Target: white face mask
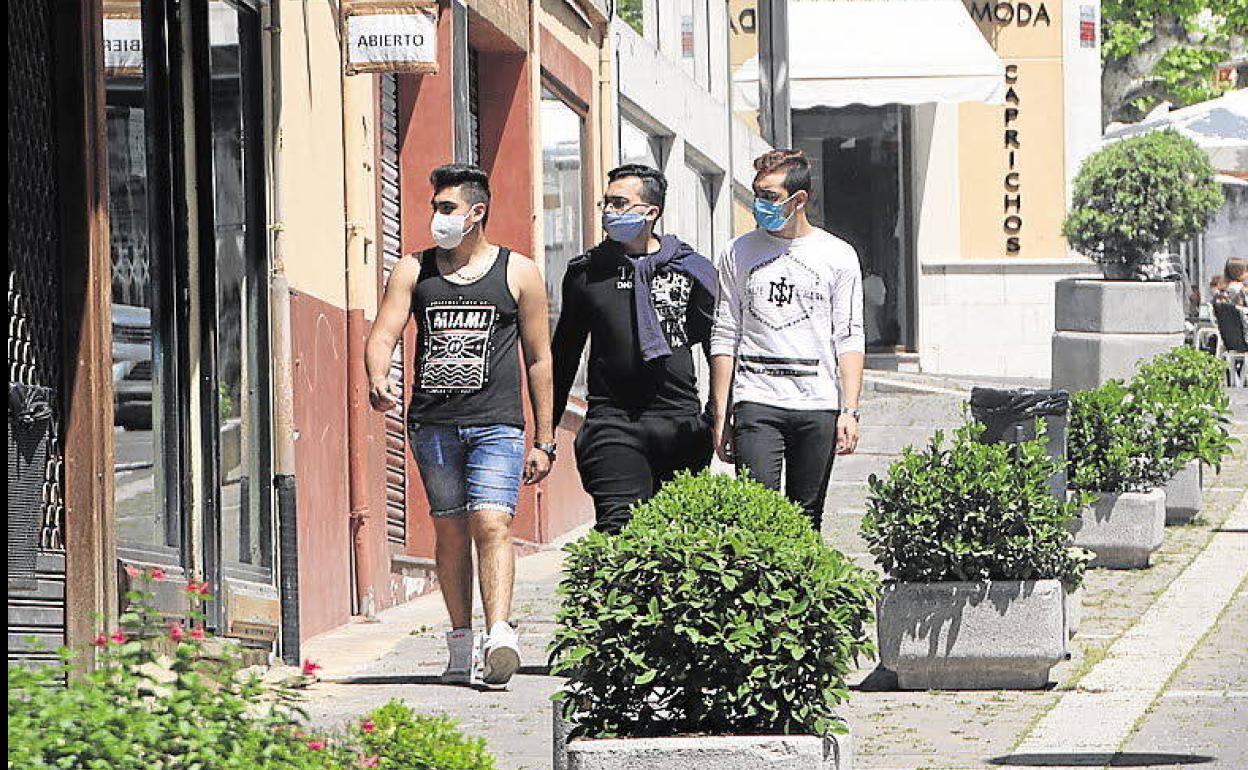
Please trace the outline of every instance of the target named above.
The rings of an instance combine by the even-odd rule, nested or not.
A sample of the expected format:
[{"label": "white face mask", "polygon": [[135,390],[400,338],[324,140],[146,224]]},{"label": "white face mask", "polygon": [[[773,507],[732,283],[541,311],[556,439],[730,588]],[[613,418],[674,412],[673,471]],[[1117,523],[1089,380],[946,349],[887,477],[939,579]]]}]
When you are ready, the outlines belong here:
[{"label": "white face mask", "polygon": [[459,246],[470,229],[465,230],[467,216],[462,214],[446,214],[438,212],[433,215],[430,226],[432,236],[438,246],[443,249],[450,250]]}]

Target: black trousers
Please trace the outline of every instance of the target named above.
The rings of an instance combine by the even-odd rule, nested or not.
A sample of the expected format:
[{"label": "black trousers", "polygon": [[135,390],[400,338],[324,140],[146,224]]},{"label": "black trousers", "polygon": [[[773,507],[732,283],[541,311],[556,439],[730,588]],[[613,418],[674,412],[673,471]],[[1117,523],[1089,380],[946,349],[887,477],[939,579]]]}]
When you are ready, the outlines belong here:
[{"label": "black trousers", "polygon": [[838,411],[791,410],[750,402],[736,404],[734,411],[733,448],[738,471],[748,470],[751,477],[773,490],[782,491],[787,497],[800,505],[811,519],[816,531],[820,531],[823,511],[837,444]]},{"label": "black trousers", "polygon": [[706,415],[630,415],[610,413],[605,415],[590,415],[576,436],[574,449],[583,486],[595,501],[596,529],[612,534],[618,533],[631,519],[631,505],[650,498],[680,470],[695,472],[708,468],[713,450],[710,424]]}]

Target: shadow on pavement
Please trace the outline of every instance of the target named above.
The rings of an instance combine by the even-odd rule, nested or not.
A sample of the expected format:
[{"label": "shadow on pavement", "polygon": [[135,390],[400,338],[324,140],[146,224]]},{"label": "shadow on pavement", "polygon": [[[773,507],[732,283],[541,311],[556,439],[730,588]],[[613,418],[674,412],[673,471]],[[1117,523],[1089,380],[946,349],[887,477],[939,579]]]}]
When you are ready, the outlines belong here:
[{"label": "shadow on pavement", "polygon": [[[417,674],[393,674],[391,675],[368,675],[329,679],[323,680],[329,683],[343,685],[373,685],[377,686],[396,685],[444,685],[439,675]],[[523,665],[517,670],[516,675],[539,676],[550,676],[550,667],[546,665]],[[462,687],[463,685],[446,684],[452,687]]]},{"label": "shadow on pavement", "polygon": [[1141,768],[1168,767],[1207,764],[1215,761],[1214,757],[1202,755],[1159,753],[1123,752],[1114,754],[1106,753],[1069,753],[1015,754],[989,760],[990,764],[1011,767],[1084,767]]}]

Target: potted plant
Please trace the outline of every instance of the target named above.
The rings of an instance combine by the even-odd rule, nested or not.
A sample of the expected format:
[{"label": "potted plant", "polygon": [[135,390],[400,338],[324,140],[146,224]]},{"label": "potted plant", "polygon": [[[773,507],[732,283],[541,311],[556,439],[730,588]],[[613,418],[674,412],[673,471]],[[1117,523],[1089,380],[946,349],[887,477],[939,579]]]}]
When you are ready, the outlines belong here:
[{"label": "potted plant", "polygon": [[1072,397],[1067,449],[1068,479],[1071,489],[1091,493],[1095,502],[1084,508],[1075,537],[1076,544],[1096,554],[1092,566],[1125,569],[1149,567],[1151,554],[1159,548],[1164,537],[1165,513],[1164,485],[1172,478],[1181,463],[1169,453],[1161,422],[1146,402],[1120,381],[1112,380],[1094,390],[1077,393]]},{"label": "potted plant", "polygon": [[573,770],[629,766],[663,769],[737,767],[783,760],[785,768],[846,768],[846,727],[834,710],[847,696],[845,677],[857,657],[873,649],[866,631],[877,586],[874,576],[824,544],[798,506],[752,480],[706,473],[679,476],[647,502],[636,507],[630,524],[616,537],[594,532],[569,547],[552,651],[553,672],[568,676],[556,708],[572,734],[567,742],[557,737],[555,765]]},{"label": "potted plant", "polygon": [[1008,689],[1041,688],[1048,682],[1050,668],[1065,657],[1068,634],[1065,596],[1079,585],[1089,556],[1073,546],[1070,526],[1082,500],[1058,501],[1048,483],[1058,464],[1048,454],[1044,437],[1014,445],[978,443],[984,427],[972,422],[958,429],[949,443],[939,431],[924,449],[906,448],[884,477],[872,476],[862,532],[870,550],[887,575],[876,612],[881,664],[895,673],[901,689]]},{"label": "potted plant", "polygon": [[1100,264],[1107,281],[1073,277],[1055,283],[1055,332],[1052,345],[1052,387],[1074,391],[1095,387],[1110,379],[1130,379],[1139,363],[1183,343],[1184,321],[1181,299],[1173,282],[1136,280],[1149,277],[1154,254],[1201,232],[1222,203],[1223,195],[1206,156],[1194,143],[1173,131],[1157,131],[1119,141],[1089,156],[1076,177],[1071,208],[1062,228],[1070,246]]},{"label": "potted plant", "polygon": [[1111,144],[1087,157],[1075,179],[1072,204],[1062,229],[1070,246],[1099,264],[1108,280],[1137,279],[1157,251],[1176,241],[1183,241],[1200,234],[1225,200],[1207,156],[1194,142],[1173,130],[1153,131]]},{"label": "potted plant", "polygon": [[1184,345],[1145,363],[1129,385],[1133,395],[1158,423],[1165,445],[1165,454],[1176,462],[1177,470],[1164,487],[1167,524],[1187,523],[1200,512],[1203,502],[1203,467],[1219,468],[1223,458],[1230,454],[1233,439],[1228,429],[1230,412],[1229,399],[1225,391],[1226,363],[1217,357]]}]

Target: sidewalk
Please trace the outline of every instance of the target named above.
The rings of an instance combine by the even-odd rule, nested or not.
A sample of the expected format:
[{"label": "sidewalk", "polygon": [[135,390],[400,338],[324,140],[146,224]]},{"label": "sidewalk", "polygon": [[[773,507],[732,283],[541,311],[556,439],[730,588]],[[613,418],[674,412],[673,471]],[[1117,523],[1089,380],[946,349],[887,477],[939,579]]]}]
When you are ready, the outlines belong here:
[{"label": "sidewalk", "polygon": [[[1208,489],[1205,516],[1193,526],[1170,528],[1152,569],[1134,572],[1091,571],[1086,581],[1084,621],[1070,660],[1053,670],[1059,689],[1039,692],[896,692],[874,672],[876,662],[864,660],[850,680],[855,690],[842,712],[855,730],[855,767],[868,770],[1026,766],[1028,758],[1016,750],[1056,704],[1075,691],[1075,683],[1097,671],[1113,644],[1136,623],[1208,544],[1215,531],[1243,502],[1248,480],[1248,447],[1242,445]],[[466,732],[486,738],[501,770],[544,770],[550,766],[550,697],[560,681],[545,675],[545,649],[553,630],[561,552],[552,549],[519,560],[515,604],[525,665],[507,693],[487,692],[440,685],[436,680],[445,662],[445,614],[439,596],[428,596],[382,614],[378,624],[356,623],[306,643],[306,657],[323,664],[325,681],[310,689],[308,710],[316,724],[333,726],[397,697],[421,710],[455,717]],[[1248,768],[1248,623],[1248,599],[1242,584],[1216,627],[1196,648],[1131,734],[1118,737],[1109,751],[1123,748],[1132,766],[1184,767],[1185,754],[1205,768]],[[903,446],[922,443],[937,429],[949,429],[962,422],[963,389],[945,385],[908,392],[869,392],[864,402],[864,442],[855,456],[838,460],[825,517],[824,538],[865,566],[873,565],[857,532],[866,494],[866,477],[884,471]],[[1235,433],[1248,442],[1248,398],[1235,396]]]}]

